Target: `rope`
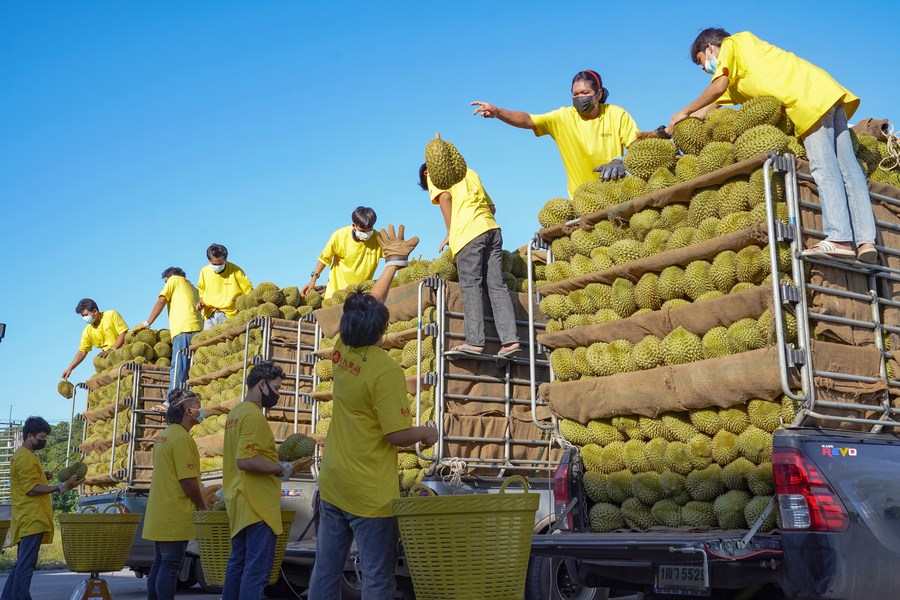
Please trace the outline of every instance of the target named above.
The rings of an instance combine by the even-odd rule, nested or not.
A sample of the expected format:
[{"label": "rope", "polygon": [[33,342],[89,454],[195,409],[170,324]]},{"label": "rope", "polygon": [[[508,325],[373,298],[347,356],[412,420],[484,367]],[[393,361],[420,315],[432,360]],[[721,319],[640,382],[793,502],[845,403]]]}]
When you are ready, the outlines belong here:
[{"label": "rope", "polygon": [[552,442],[558,444],[562,449],[566,450],[575,448],[576,446],[561,436],[556,430],[551,432],[551,438]]},{"label": "rope", "polygon": [[888,125],[887,129],[885,132],[888,156],[883,159],[879,162],[878,168],[886,172],[889,172],[894,170],[900,168],[900,138],[895,134],[893,125]]},{"label": "rope", "polygon": [[450,472],[440,475],[444,484],[456,488],[462,487],[462,475],[466,473],[467,465],[463,460],[458,458],[446,458],[441,460],[440,465],[442,469],[446,469]]}]

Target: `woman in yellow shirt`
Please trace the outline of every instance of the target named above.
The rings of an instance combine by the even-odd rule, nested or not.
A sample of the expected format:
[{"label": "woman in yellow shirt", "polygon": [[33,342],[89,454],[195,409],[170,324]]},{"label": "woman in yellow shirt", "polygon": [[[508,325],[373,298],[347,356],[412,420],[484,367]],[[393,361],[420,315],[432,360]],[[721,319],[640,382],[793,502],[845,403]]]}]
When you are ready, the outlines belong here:
[{"label": "woman in yellow shirt", "polygon": [[499,108],[487,102],[477,101],[470,103],[476,107],[474,114],[489,118],[496,118],[515,127],[532,130],[536,136],[550,135],[556,142],[568,177],[568,191],[571,198],[578,186],[595,178],[595,172],[599,172],[602,179],[613,179],[626,175],[622,157],[625,150],[637,137],[639,131],[633,118],[621,107],[605,103],[610,92],[602,85],[602,79],[596,71],[588,70],[577,73],[572,80],[572,106],[541,114],[533,114]]},{"label": "woman in yellow shirt", "polygon": [[168,425],[156,441],[153,451],[153,472],[143,530],[143,538],[154,542],[155,556],[147,581],[148,600],[169,600],[174,599],[178,576],[183,562],[188,541],[197,537],[191,516],[194,510],[207,510],[201,492],[199,451],[189,432],[193,426],[203,421],[204,411],[197,396],[189,391],[178,388],[169,393],[166,417]]},{"label": "woman in yellow shirt", "polygon": [[668,130],[697,111],[703,111],[717,104],[737,104],[756,97],[771,96],[780,100],[803,142],[809,160],[811,173],[818,187],[826,239],[803,251],[803,255],[876,262],[877,252],[874,245],[876,230],[866,178],[855,156],[847,122],[859,106],[859,99],[843,87],[822,69],[747,32],[732,35],[722,28],[709,28],[700,32],[691,45],[690,58],[713,78],[699,97],[672,117]]}]

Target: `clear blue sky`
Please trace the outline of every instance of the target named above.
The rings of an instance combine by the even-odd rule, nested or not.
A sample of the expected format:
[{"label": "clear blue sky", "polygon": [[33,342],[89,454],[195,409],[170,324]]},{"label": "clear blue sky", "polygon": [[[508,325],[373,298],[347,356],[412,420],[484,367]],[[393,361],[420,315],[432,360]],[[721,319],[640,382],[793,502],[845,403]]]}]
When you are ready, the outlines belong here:
[{"label": "clear blue sky", "polygon": [[[363,203],[377,209],[380,225],[402,222],[422,239],[420,254],[431,259],[444,235],[440,213],[416,186],[416,170],[435,131],[455,142],[495,200],[508,249],[525,244],[537,228],[536,213],[547,199],[566,194],[564,171],[552,140],[471,115],[470,100],[486,100],[506,108],[543,112],[569,104],[572,74],[587,67],[601,72],[612,103],[626,107],[643,129],[655,128],[698,94],[708,80],[688,58],[687,49],[698,29],[716,24],[734,32],[748,30],[823,67],[864,100],[856,117],[900,118],[895,39],[886,33],[897,17],[896,2],[696,2],[514,3],[234,2],[7,2],[0,7],[0,261],[2,276],[0,320],[9,326],[0,346],[0,419],[40,414],[49,419],[68,419],[69,405],[54,389],[76,349],[83,324],[73,307],[84,295],[121,312],[130,326],[146,318],[161,286],[160,272],[169,265],[182,266],[195,283],[209,242],[224,243],[255,284],[268,279],[282,286],[303,284],[331,230],[349,223],[351,209]],[[81,382],[92,374],[91,355],[71,376]]]}]

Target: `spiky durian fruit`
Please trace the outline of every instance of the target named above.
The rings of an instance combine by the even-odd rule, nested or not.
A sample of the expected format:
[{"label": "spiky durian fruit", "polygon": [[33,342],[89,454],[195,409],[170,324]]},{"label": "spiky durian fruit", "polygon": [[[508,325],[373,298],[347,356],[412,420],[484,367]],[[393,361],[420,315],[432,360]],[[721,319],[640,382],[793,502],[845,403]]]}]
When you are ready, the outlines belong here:
[{"label": "spiky durian fruit", "polygon": [[574,365],[574,351],[570,348],[557,348],[551,352],[550,357],[551,366],[557,379],[564,381],[576,379],[580,376]]},{"label": "spiky durian fruit", "polygon": [[703,501],[711,501],[721,494],[725,492],[725,488],[722,478],[722,468],[717,464],[712,464],[705,468],[691,471],[686,477],[685,486],[688,492],[694,500]]},{"label": "spiky durian fruit", "polygon": [[632,496],[631,485],[633,474],[626,469],[624,469],[609,474],[607,481],[606,491],[611,501],[620,504]]},{"label": "spiky durian fruit", "polygon": [[285,439],[279,447],[278,453],[281,461],[293,461],[313,456],[316,446],[316,441],[308,436],[301,433],[297,433],[289,436]]},{"label": "spiky durian fruit", "polygon": [[[744,511],[744,517],[748,527],[752,526],[768,507],[769,503],[771,499],[771,495],[755,496],[746,504]],[[771,531],[777,527],[777,515],[778,511],[777,506],[770,511],[760,527],[758,531],[763,533]]]},{"label": "spiky durian fruit", "polygon": [[608,475],[592,471],[586,471],[582,479],[583,485],[588,498],[593,502],[607,502],[609,498],[606,492],[606,484]]},{"label": "spiky durian fruit", "polygon": [[700,175],[708,174],[731,164],[734,162],[733,144],[726,142],[709,142],[701,151],[698,155],[697,164]]},{"label": "spiky durian fruit", "polygon": [[650,177],[647,182],[647,193],[663,189],[674,185],[677,181],[671,167],[659,167]]},{"label": "spiky durian fruit", "polygon": [[693,117],[683,120],[676,124],[673,131],[673,138],[678,149],[685,154],[698,154],[709,141],[708,133],[702,120]]},{"label": "spiky durian fruit", "polygon": [[701,341],[703,358],[707,359],[725,356],[731,353],[728,343],[727,336],[727,328],[722,326],[718,326],[711,329],[705,333]]},{"label": "spiky durian fruit", "polygon": [[763,124],[751,128],[741,134],[734,144],[734,150],[735,158],[740,161],[759,154],[773,151],[778,152],[784,152],[788,145],[788,136],[773,125]]},{"label": "spiky durian fruit", "polygon": [[644,530],[648,529],[654,525],[654,520],[649,507],[636,498],[632,497],[625,500],[621,506],[621,511],[622,515],[629,527],[640,530]]},{"label": "spiky durian fruit", "polygon": [[767,124],[767,125],[778,126],[781,121],[783,111],[780,100],[770,96],[762,96],[749,99],[743,103],[738,111],[737,120],[737,133],[739,136],[750,129],[757,126]]},{"label": "spiky durian fruit", "polygon": [[681,527],[684,523],[681,514],[681,506],[677,504],[674,500],[668,499],[664,499],[655,503],[651,508],[651,514],[656,524],[667,527],[674,528]]},{"label": "spiky durian fruit", "polygon": [[748,492],[741,490],[730,490],[719,496],[713,501],[713,511],[719,526],[724,529],[743,529],[747,527],[747,523],[744,514],[744,510],[752,496]]},{"label": "spiky durian fruit", "polygon": [[666,335],[661,344],[661,348],[665,364],[667,365],[682,364],[696,361],[702,359],[702,343],[700,337],[692,333],[680,326]]},{"label": "spiky durian fruit", "polygon": [[59,382],[57,389],[58,393],[65,398],[68,399],[72,398],[74,395],[74,385],[66,380],[63,380]]},{"label": "spiky durian fruit", "polygon": [[425,160],[427,167],[428,175],[435,187],[444,190],[449,189],[464,179],[466,175],[467,167],[465,160],[454,145],[450,142],[441,139],[438,134],[434,139],[429,141],[425,150]]},{"label": "spiky durian fruit", "polygon": [[625,168],[632,174],[648,180],[658,168],[670,166],[674,161],[677,150],[674,142],[670,140],[650,138],[652,139],[637,140],[630,146],[624,158]]},{"label": "spiky durian fruit", "polygon": [[622,239],[613,243],[608,248],[608,252],[610,257],[616,265],[622,264],[648,256],[649,254],[647,250],[641,242],[633,239]]},{"label": "spiky durian fruit", "polygon": [[539,212],[538,217],[539,222],[542,227],[550,227],[570,220],[576,218],[576,214],[574,208],[568,199],[560,198],[554,198],[549,200]]},{"label": "spiky durian fruit", "polygon": [[662,490],[666,497],[671,499],[678,504],[682,506],[692,500],[685,487],[685,476],[671,471],[666,471],[660,474],[660,485]]},{"label": "spiky durian fruit", "polygon": [[691,527],[716,527],[717,521],[713,509],[713,502],[691,501],[682,506],[681,514],[684,525]]},{"label": "spiky durian fruit", "polygon": [[618,506],[605,502],[598,502],[591,507],[588,517],[588,525],[591,531],[597,533],[601,533],[612,532],[625,526],[625,521]]},{"label": "spiky durian fruit", "polygon": [[687,154],[680,157],[676,163],[674,171],[675,178],[677,182],[684,182],[699,176],[698,156],[691,154]]},{"label": "spiky durian fruit", "polygon": [[721,108],[711,111],[706,114],[704,121],[705,128],[710,139],[714,141],[720,141],[733,142],[737,136],[738,130],[738,111],[732,108]]}]

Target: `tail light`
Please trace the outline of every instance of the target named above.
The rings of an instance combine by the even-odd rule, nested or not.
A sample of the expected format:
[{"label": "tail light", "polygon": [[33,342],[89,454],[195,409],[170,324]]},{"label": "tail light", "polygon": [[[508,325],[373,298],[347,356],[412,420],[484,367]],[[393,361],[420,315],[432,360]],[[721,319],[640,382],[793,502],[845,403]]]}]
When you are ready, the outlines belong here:
[{"label": "tail light", "polygon": [[564,458],[561,462],[555,473],[553,483],[553,494],[554,512],[556,519],[556,525],[559,530],[564,531],[573,531],[573,518],[571,512],[567,514],[565,513],[571,499],[569,480],[569,463],[568,458]]},{"label": "tail light", "polygon": [[782,529],[789,530],[827,531],[835,532],[848,530],[849,525],[849,517],[845,507],[824,475],[805,453],[795,448],[775,448],[773,452],[773,472]]}]

